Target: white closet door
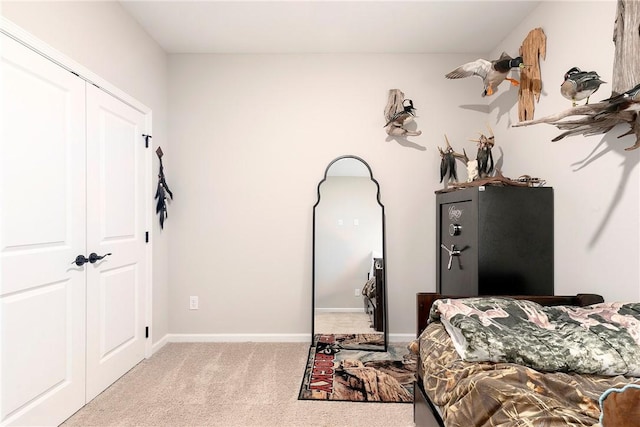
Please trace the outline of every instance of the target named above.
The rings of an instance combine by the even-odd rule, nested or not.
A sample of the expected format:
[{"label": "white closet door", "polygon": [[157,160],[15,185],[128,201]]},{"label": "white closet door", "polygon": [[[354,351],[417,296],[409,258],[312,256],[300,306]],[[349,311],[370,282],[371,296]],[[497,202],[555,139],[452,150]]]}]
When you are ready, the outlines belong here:
[{"label": "white closet door", "polygon": [[95,263],[87,264],[87,402],[98,394],[143,359],[145,347],[145,284],[146,276],[145,239],[145,168],[145,147],[142,135],[145,131],[145,115],[95,87],[87,85],[87,250],[100,256],[110,255]]},{"label": "white closet door", "polygon": [[2,60],[0,71],[0,101],[2,109],[0,123],[0,353],[0,425],[57,425],[85,403],[85,269],[71,264],[77,255],[85,253],[85,82],[4,35],[0,34],[0,49]]}]

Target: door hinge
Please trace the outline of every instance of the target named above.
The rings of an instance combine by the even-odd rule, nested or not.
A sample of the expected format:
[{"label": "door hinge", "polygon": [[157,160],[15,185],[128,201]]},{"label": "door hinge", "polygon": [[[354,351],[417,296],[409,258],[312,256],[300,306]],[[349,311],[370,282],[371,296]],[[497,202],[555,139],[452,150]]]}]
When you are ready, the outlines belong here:
[{"label": "door hinge", "polygon": [[149,139],[153,137],[152,136],[147,134],[142,134],[145,140],[145,148],[148,148],[149,146]]},{"label": "door hinge", "polygon": [[149,241],[149,233],[147,230],[145,233],[145,243],[148,243]]},{"label": "door hinge", "polygon": [[149,336],[149,328],[147,325],[145,328],[145,338],[147,338],[148,340]]}]

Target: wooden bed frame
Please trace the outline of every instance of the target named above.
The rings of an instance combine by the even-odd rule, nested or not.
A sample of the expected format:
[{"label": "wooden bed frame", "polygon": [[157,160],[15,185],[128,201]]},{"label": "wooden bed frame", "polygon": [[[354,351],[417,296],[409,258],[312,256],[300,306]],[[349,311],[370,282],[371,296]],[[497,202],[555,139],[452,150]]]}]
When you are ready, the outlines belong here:
[{"label": "wooden bed frame", "polygon": [[[421,364],[419,361],[416,382],[414,385],[414,420],[416,427],[434,427],[437,425],[444,427],[444,424],[435,406],[424,391],[422,377]],[[509,298],[529,300],[545,306],[565,305],[582,307],[593,304],[604,302],[603,296],[595,294],[578,294],[574,296],[500,296]],[[433,304],[436,300],[446,298],[466,298],[463,296],[449,296],[436,293],[416,293],[417,313],[417,338],[427,325],[430,311]]]}]

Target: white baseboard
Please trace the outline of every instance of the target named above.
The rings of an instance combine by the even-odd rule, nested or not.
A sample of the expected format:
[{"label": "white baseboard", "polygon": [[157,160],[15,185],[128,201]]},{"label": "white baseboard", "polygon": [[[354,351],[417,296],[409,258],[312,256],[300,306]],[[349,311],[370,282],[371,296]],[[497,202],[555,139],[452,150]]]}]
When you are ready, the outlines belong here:
[{"label": "white baseboard", "polygon": [[[302,333],[298,334],[167,334],[153,346],[153,354],[168,342],[304,342],[311,343],[311,333]],[[407,333],[395,334],[389,334],[389,342],[409,342],[415,339],[415,334]]]},{"label": "white baseboard", "polygon": [[357,307],[353,308],[316,308],[315,311],[317,313],[337,313],[335,312],[344,313],[364,313],[365,311],[364,307]]},{"label": "white baseboard", "polygon": [[311,343],[311,333],[308,334],[168,334],[168,342],[306,342]]},{"label": "white baseboard", "polygon": [[169,334],[165,334],[163,337],[152,345],[151,355],[155,354],[160,349],[169,342]]}]

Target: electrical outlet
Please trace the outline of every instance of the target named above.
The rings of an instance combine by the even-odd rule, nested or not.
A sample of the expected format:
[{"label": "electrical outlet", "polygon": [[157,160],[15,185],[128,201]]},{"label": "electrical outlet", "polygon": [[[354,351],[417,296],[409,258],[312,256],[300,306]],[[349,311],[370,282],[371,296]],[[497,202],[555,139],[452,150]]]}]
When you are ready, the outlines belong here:
[{"label": "electrical outlet", "polygon": [[361,295],[360,289],[359,288],[355,288],[354,292],[354,296],[357,297]]},{"label": "electrical outlet", "polygon": [[190,310],[197,310],[199,307],[199,301],[198,296],[190,296],[189,302],[189,306]]}]

